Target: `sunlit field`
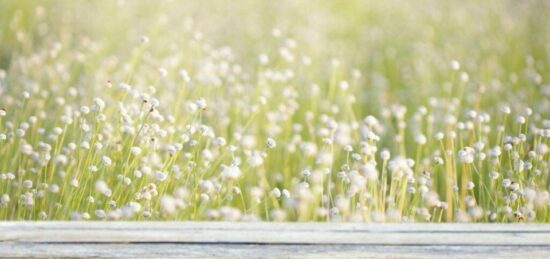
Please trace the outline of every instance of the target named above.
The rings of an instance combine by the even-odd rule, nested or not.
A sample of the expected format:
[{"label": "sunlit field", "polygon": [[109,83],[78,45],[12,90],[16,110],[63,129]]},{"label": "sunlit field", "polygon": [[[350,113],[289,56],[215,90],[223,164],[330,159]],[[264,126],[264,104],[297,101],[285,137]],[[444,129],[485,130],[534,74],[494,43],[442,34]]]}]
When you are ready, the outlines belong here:
[{"label": "sunlit field", "polygon": [[550,222],[550,2],[542,0],[388,1],[352,0],[315,1],[297,0],[262,1],[254,0],[220,1],[0,0],[0,220],[199,220],[254,221],[407,222]]}]

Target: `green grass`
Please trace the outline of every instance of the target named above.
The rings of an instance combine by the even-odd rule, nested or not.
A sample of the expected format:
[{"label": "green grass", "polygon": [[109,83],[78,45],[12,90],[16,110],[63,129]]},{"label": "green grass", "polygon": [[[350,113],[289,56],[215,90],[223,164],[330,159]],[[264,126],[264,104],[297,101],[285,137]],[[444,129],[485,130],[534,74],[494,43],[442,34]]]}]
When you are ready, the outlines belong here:
[{"label": "green grass", "polygon": [[366,1],[199,1],[18,1],[0,0],[0,109],[0,202],[0,220],[215,220],[445,222],[550,222],[550,169],[549,162],[550,115],[550,18],[550,5],[545,1]]}]

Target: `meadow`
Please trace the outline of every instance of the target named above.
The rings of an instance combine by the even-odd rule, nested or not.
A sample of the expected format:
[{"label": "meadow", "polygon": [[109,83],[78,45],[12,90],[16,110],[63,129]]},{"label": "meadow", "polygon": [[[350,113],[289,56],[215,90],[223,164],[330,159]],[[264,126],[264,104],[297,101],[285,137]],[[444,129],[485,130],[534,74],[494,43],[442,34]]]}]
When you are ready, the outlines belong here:
[{"label": "meadow", "polygon": [[0,220],[172,220],[385,222],[550,222],[550,2],[541,0],[387,1],[355,0],[204,1],[0,0]]}]

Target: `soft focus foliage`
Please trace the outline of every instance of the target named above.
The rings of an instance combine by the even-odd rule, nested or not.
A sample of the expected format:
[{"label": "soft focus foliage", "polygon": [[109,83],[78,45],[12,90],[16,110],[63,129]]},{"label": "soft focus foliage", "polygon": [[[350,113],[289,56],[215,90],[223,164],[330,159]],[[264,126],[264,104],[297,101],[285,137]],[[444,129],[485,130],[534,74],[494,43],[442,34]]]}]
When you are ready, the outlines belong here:
[{"label": "soft focus foliage", "polygon": [[0,0],[0,220],[220,220],[418,222],[550,222],[550,26],[550,2],[541,0],[515,1],[366,0],[332,1],[281,0],[197,1],[28,0],[24,1]]}]

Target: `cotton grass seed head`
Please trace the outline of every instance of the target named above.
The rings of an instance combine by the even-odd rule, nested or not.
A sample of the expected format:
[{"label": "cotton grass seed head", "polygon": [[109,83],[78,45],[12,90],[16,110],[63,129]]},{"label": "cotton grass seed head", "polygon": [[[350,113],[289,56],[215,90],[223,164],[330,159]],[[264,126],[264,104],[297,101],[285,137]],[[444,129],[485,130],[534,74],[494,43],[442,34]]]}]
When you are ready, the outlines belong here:
[{"label": "cotton grass seed head", "polygon": [[233,165],[229,166],[222,166],[222,170],[221,175],[220,175],[223,180],[237,180],[241,175],[241,170],[236,166]]},{"label": "cotton grass seed head", "polygon": [[9,203],[10,201],[11,200],[9,195],[7,194],[2,194],[0,197],[0,203],[3,205],[5,205]]}]

